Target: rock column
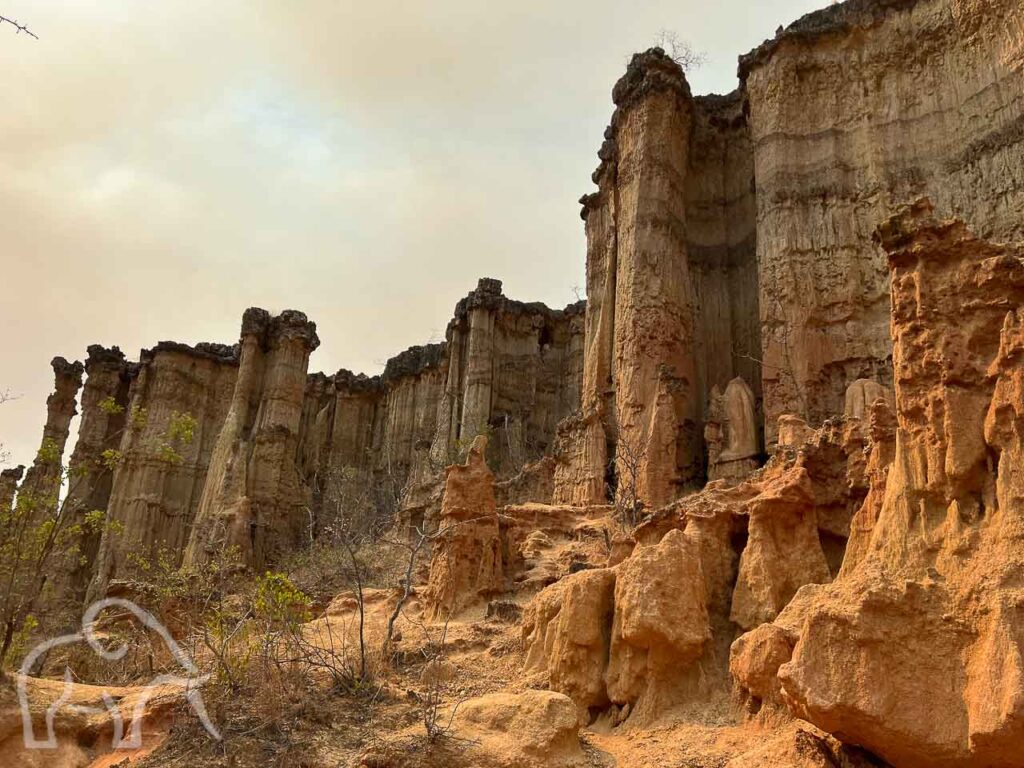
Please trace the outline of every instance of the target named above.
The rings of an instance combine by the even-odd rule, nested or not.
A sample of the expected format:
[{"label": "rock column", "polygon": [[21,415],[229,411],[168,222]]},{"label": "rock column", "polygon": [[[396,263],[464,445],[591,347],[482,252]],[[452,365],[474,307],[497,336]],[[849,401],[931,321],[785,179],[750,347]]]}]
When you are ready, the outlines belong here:
[{"label": "rock column", "polygon": [[58,495],[62,480],[62,461],[70,431],[70,424],[76,413],[76,398],[81,387],[84,369],[80,362],[70,363],[62,357],[56,357],[51,362],[55,377],[54,392],[47,398],[47,416],[40,448],[18,491],[19,504],[29,504],[37,514],[55,514],[58,504]]},{"label": "rock column", "polygon": [[[129,380],[128,365],[122,352],[116,347],[108,349],[98,345],[90,345],[85,366],[87,377],[81,400],[82,413],[77,442],[69,463],[70,479],[66,507],[78,523],[84,522],[84,516],[93,511],[107,511],[112,485],[113,456],[104,457],[104,452],[117,450],[121,443],[127,419]],[[67,590],[66,597],[75,600],[83,599],[100,546],[101,529],[85,525],[77,541],[76,550],[64,565],[65,571],[60,576],[67,581],[61,586]]]},{"label": "rock column", "polygon": [[208,476],[184,558],[185,565],[197,565],[229,548],[237,547],[242,562],[261,569],[307,533],[310,492],[301,479],[297,463],[299,434],[309,355],[319,344],[315,326],[302,313],[289,310],[274,318],[262,309],[249,309],[243,317],[239,371],[229,411],[212,454]]},{"label": "rock column", "polygon": [[617,244],[614,339],[614,369],[618,434],[617,465],[620,493],[624,483],[635,482],[639,498],[650,507],[662,506],[676,497],[681,489],[701,479],[702,450],[697,424],[699,407],[694,350],[694,322],[687,255],[684,187],[688,158],[692,103],[684,74],[671,59],[655,50],[636,56],[612,95],[619,109],[612,124],[618,153],[616,194]]}]

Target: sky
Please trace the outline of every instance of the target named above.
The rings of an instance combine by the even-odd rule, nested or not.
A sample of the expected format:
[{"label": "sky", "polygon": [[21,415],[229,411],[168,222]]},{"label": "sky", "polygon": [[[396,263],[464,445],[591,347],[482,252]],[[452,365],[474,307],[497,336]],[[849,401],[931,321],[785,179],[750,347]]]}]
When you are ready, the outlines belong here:
[{"label": "sky", "polygon": [[577,199],[592,188],[590,177],[611,107],[610,91],[632,52],[649,47],[668,29],[706,54],[706,62],[689,76],[694,93],[725,93],[736,88],[736,58],[827,0],[514,0],[298,0],[180,0],[159,3],[134,0],[0,0],[0,14],[29,25],[37,41],[0,24],[0,329],[0,389],[16,398],[0,405],[0,438],[12,464],[30,462],[39,444],[54,355],[83,360],[87,344],[119,345],[132,359],[159,340],[235,342],[244,308],[300,309],[317,323],[322,344],[309,369],[381,372],[385,360],[412,345],[441,340],[456,303],[485,275],[503,280],[506,296],[561,307],[573,301],[584,283],[585,239]]}]

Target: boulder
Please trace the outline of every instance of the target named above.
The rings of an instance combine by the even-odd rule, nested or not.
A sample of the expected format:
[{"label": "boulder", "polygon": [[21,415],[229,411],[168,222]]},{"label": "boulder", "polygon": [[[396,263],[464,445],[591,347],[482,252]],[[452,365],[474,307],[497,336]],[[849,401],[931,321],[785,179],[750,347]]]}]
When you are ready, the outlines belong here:
[{"label": "boulder", "polygon": [[574,768],[586,764],[579,740],[579,725],[576,706],[567,696],[555,692],[530,690],[519,694],[497,693],[470,700],[460,705],[455,720],[455,729],[458,736],[476,742],[470,749],[473,757],[472,764],[497,768]]}]

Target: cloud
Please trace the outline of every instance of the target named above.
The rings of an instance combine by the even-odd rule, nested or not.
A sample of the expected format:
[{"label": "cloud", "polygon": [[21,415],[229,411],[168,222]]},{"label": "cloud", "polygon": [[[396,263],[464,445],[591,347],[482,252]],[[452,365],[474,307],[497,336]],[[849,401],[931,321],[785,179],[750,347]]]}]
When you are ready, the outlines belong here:
[{"label": "cloud", "polygon": [[135,0],[6,0],[5,12],[28,22],[40,41],[0,31],[0,61],[5,81],[0,127],[1,322],[5,330],[3,387],[24,397],[0,407],[0,437],[23,463],[30,460],[38,443],[53,354],[80,359],[88,343],[119,344],[130,356],[161,339],[232,341],[244,307],[300,308],[318,323],[323,344],[314,357],[313,368],[377,371],[386,358],[443,330],[455,303],[484,275],[501,278],[510,296],[564,306],[583,282],[585,244],[576,201],[585,190],[611,106],[609,94],[631,51],[648,45],[662,28],[672,28],[710,54],[710,63],[693,76],[696,91],[732,89],[737,55],[820,1],[698,4],[695,0],[520,2],[355,0],[237,0],[140,3]]}]

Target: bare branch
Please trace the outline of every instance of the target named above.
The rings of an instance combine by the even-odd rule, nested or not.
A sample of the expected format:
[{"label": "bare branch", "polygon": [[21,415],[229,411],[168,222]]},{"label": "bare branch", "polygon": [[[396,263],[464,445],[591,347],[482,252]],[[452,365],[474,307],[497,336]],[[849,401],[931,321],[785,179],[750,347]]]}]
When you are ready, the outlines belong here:
[{"label": "bare branch", "polygon": [[667,53],[670,58],[674,61],[685,71],[690,71],[698,68],[707,62],[707,56],[705,52],[696,50],[689,41],[681,40],[673,30],[662,29],[656,38],[656,45]]},{"label": "bare branch", "polygon": [[17,31],[16,33],[19,34],[23,32],[35,39],[38,40],[38,36],[29,30],[27,26],[20,23],[15,20],[0,15],[0,24],[5,22],[15,27]]}]

